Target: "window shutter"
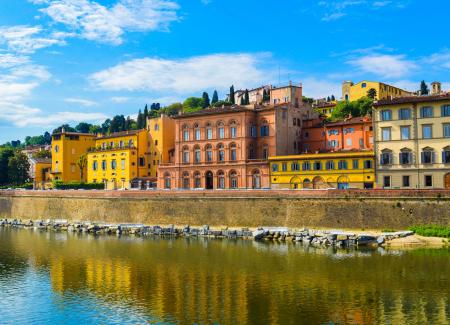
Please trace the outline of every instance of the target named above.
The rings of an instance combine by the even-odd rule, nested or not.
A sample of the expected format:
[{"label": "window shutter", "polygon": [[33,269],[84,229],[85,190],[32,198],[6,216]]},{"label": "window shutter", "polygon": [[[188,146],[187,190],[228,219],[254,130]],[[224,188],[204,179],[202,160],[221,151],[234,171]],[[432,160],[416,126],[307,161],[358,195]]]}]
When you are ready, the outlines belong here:
[{"label": "window shutter", "polygon": [[434,163],[435,163],[435,158],[436,154],[437,153],[433,152],[431,154],[431,162]]},{"label": "window shutter", "polygon": [[402,158],[402,154],[400,151],[399,156],[399,163],[402,164],[403,163]]},{"label": "window shutter", "polygon": [[442,151],[442,163],[445,163],[445,151]]},{"label": "window shutter", "polygon": [[389,155],[389,164],[393,164],[393,155],[391,152]]},{"label": "window shutter", "polygon": [[409,160],[410,164],[413,164],[414,163],[413,159],[414,159],[413,153],[411,151],[409,154]]},{"label": "window shutter", "polygon": [[421,162],[423,165],[424,161],[424,152],[421,152]]}]

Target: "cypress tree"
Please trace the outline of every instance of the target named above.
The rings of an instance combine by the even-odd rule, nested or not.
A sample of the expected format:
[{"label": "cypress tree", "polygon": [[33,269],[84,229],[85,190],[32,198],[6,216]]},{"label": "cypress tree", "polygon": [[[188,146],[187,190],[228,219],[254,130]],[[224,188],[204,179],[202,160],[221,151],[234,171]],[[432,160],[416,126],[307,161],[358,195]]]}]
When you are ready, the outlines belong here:
[{"label": "cypress tree", "polygon": [[214,104],[218,102],[219,101],[218,96],[217,90],[214,90],[213,96],[212,97],[211,104]]},{"label": "cypress tree", "polygon": [[327,102],[330,102],[331,98],[330,100],[330,96],[327,97]]},{"label": "cypress tree", "polygon": [[245,103],[244,97],[241,96],[240,99],[240,104],[241,106],[246,104]]},{"label": "cypress tree", "polygon": [[250,104],[249,95],[248,89],[246,89],[244,95],[244,99],[245,105],[249,105]]},{"label": "cypress tree", "polygon": [[331,97],[331,101],[335,101],[335,96],[333,94]]},{"label": "cypress tree", "polygon": [[270,91],[269,91],[265,89],[263,91],[263,102],[269,102],[270,100]]},{"label": "cypress tree", "polygon": [[420,94],[423,95],[428,95],[429,93],[428,87],[424,80],[422,80],[420,86]]},{"label": "cypress tree", "polygon": [[203,92],[202,96],[203,102],[203,108],[206,108],[210,106],[210,101],[209,96],[207,92]]},{"label": "cypress tree", "polygon": [[235,95],[234,86],[233,84],[230,88],[230,90],[229,99],[232,104],[235,104]]},{"label": "cypress tree", "polygon": [[144,122],[143,115],[141,111],[142,110],[139,110],[137,118],[137,129],[142,129],[143,127]]}]

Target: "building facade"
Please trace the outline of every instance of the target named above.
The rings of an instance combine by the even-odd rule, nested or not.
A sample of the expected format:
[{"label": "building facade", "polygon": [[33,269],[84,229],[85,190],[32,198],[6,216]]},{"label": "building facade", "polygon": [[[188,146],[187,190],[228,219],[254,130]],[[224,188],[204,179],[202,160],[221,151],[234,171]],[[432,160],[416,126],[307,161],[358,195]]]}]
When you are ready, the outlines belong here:
[{"label": "building facade", "polygon": [[272,87],[270,90],[270,103],[273,105],[277,105],[285,103],[291,103],[292,107],[298,108],[303,105],[302,100],[302,86],[300,83],[298,86],[294,85],[290,82],[289,85],[281,87]]},{"label": "building facade", "polygon": [[374,105],[375,152],[377,159],[376,171],[378,186],[384,188],[450,188],[450,93],[431,96],[420,96],[378,101]]},{"label": "building facade", "polygon": [[137,130],[120,132],[104,136],[99,136],[95,139],[95,143],[89,149],[87,156],[87,179],[89,183],[104,183],[106,189],[130,188],[133,180],[137,178],[149,179],[151,167],[149,147],[150,143],[150,138],[148,130]]},{"label": "building facade", "polygon": [[272,155],[286,155],[298,153],[301,131],[302,119],[310,115],[312,110],[304,107],[296,108],[289,104],[273,106],[234,106],[206,109],[198,112],[175,116],[175,143],[174,162],[160,165],[158,173],[158,187],[168,189],[207,189],[270,188],[269,180],[268,157]]},{"label": "building facade", "polygon": [[322,118],[310,119],[305,121],[302,130],[302,134],[301,153],[314,153],[332,151],[338,151],[342,150],[347,151],[354,150],[358,151],[365,150],[373,150],[373,132],[372,119],[370,116],[362,117],[349,118],[336,122],[328,123]]},{"label": "building facade", "polygon": [[368,91],[371,89],[375,89],[376,93],[375,99],[378,100],[391,98],[411,96],[413,95],[413,93],[399,88],[394,86],[383,83],[364,80],[360,82],[355,84],[351,81],[347,81],[343,82],[342,87],[342,99],[349,101],[354,101],[359,99],[368,95]]},{"label": "building facade", "polygon": [[77,163],[79,158],[87,153],[88,149],[95,145],[95,135],[89,134],[71,132],[67,132],[63,131],[52,135],[52,171],[51,169],[52,180],[67,182],[86,182],[86,167],[81,171]]},{"label": "building facade", "polygon": [[160,117],[154,118],[149,118],[147,121],[147,128],[150,135],[150,144],[149,148],[150,156],[150,177],[158,177],[158,166],[163,163],[168,163],[174,160],[175,138],[175,120],[162,114]]},{"label": "building facade", "polygon": [[289,156],[275,156],[269,158],[270,164],[270,180],[272,189],[324,189],[328,188],[345,189],[351,188],[366,189],[374,188],[375,180],[375,162],[373,151],[360,151],[358,152],[335,152]]}]

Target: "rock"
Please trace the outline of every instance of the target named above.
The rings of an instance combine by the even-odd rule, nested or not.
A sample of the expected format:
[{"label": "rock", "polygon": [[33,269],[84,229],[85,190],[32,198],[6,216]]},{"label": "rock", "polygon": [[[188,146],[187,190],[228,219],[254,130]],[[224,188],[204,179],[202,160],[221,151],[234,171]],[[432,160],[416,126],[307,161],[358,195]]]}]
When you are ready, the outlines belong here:
[{"label": "rock", "polygon": [[377,238],[373,236],[367,235],[359,235],[357,239],[357,244],[360,245],[364,246],[365,245],[369,245],[377,241]]},{"label": "rock", "polygon": [[382,245],[385,241],[385,237],[383,236],[379,236],[377,239],[377,241],[378,245]]},{"label": "rock", "polygon": [[257,230],[253,232],[252,235],[254,239],[254,240],[259,241],[259,240],[263,240],[265,236],[265,231],[263,230]]}]

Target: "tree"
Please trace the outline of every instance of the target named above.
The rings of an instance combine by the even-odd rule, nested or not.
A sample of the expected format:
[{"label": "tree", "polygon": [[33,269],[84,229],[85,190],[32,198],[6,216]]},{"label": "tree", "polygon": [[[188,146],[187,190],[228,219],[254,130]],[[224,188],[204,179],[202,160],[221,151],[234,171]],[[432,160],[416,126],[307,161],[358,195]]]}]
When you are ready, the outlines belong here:
[{"label": "tree", "polygon": [[373,100],[376,98],[377,94],[377,93],[376,89],[372,88],[368,90],[367,93],[367,97],[371,98]]},{"label": "tree", "polygon": [[183,104],[181,103],[174,103],[170,105],[165,107],[162,109],[163,113],[167,115],[168,116],[173,116],[178,115],[179,112],[183,111]]},{"label": "tree", "polygon": [[41,150],[33,154],[33,158],[48,158],[46,159],[52,158],[52,155],[50,150]]},{"label": "tree", "polygon": [[25,139],[25,146],[31,146],[44,145],[46,141],[43,135],[38,135],[40,136],[27,136]]},{"label": "tree", "polygon": [[338,102],[332,113],[331,120],[340,120],[346,118],[350,115],[353,117],[358,117],[367,115],[371,114],[372,110],[373,100],[368,97],[363,97],[355,101],[350,102],[348,101],[342,101]]},{"label": "tree", "polygon": [[336,100],[334,95],[331,96],[331,101],[335,101]]},{"label": "tree", "polygon": [[57,133],[61,133],[64,128],[65,133],[66,132],[76,132],[75,128],[72,127],[68,124],[64,124],[60,126],[53,130],[53,134]]},{"label": "tree", "polygon": [[243,105],[245,105],[245,101],[244,97],[241,96],[240,99],[240,103],[241,107]]},{"label": "tree", "polygon": [[125,121],[125,130],[131,130],[132,126],[132,121],[130,117],[131,116],[127,116],[126,120]]},{"label": "tree", "polygon": [[85,122],[80,122],[76,127],[75,125],[75,129],[77,132],[84,133],[89,133],[90,127],[93,125]]},{"label": "tree", "polygon": [[218,102],[219,101],[218,97],[218,93],[217,90],[214,90],[211,102],[211,104],[214,104]]},{"label": "tree", "polygon": [[137,118],[137,129],[143,129],[145,124],[144,120],[144,116],[141,111],[142,110],[139,110]]},{"label": "tree", "polygon": [[91,125],[89,129],[89,133],[94,134],[102,133],[102,127],[98,125]]},{"label": "tree", "polygon": [[233,104],[235,104],[235,95],[234,86],[233,84],[230,88],[229,101]]},{"label": "tree", "polygon": [[19,185],[26,183],[29,179],[29,174],[30,164],[28,158],[25,154],[18,150],[17,150],[12,157],[9,158],[8,165],[8,176],[10,184]]},{"label": "tree", "polygon": [[[149,112],[147,104],[146,103],[144,110],[144,114],[143,112],[144,116],[144,121],[146,121],[149,116]],[[152,105],[154,109],[154,102]]]},{"label": "tree", "polygon": [[44,144],[50,145],[52,140],[52,138],[49,132],[46,131],[44,134]]},{"label": "tree", "polygon": [[8,164],[9,160],[14,154],[14,150],[10,148],[3,148],[1,149],[0,150],[0,185],[4,185],[9,183],[8,170]]},{"label": "tree", "polygon": [[183,111],[184,113],[195,112],[200,110],[203,109],[204,105],[204,103],[203,98],[193,97],[188,97],[183,103]]},{"label": "tree", "polygon": [[115,115],[111,121],[109,128],[109,133],[111,133],[120,132],[125,130],[125,126],[126,122],[125,117],[122,115]]},{"label": "tree", "polygon": [[109,128],[110,128],[111,121],[110,119],[106,119],[102,124],[101,126],[101,130],[102,134],[107,134],[105,133],[109,132]]},{"label": "tree", "polygon": [[248,89],[246,89],[244,95],[244,99],[245,105],[249,105],[250,104],[249,93]]},{"label": "tree", "polygon": [[428,95],[429,93],[428,87],[424,80],[422,80],[420,86],[420,94],[423,95]]},{"label": "tree", "polygon": [[76,162],[76,164],[78,167],[80,171],[80,178],[81,182],[84,182],[84,178],[83,180],[84,174],[84,169],[87,165],[87,156],[84,154],[80,156]]},{"label": "tree", "polygon": [[327,97],[327,102],[330,102],[331,100],[330,96]]},{"label": "tree", "polygon": [[302,96],[302,101],[306,103],[312,104],[314,101],[314,99],[313,98],[309,98],[305,96]]},{"label": "tree", "polygon": [[207,92],[203,92],[202,96],[203,102],[203,108],[206,108],[210,106],[210,101],[209,96]]}]

